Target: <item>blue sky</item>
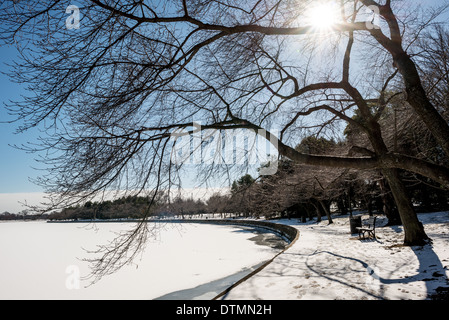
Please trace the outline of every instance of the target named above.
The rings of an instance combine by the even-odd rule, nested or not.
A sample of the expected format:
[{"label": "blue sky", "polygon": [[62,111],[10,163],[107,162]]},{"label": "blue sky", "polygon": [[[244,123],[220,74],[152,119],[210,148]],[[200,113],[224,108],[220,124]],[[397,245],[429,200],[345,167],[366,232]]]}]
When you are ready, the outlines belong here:
[{"label": "blue sky", "polygon": [[[28,154],[23,151],[14,148],[9,145],[20,145],[32,140],[36,137],[36,132],[30,132],[23,134],[14,134],[17,124],[9,124],[3,122],[13,119],[7,113],[4,107],[4,103],[10,100],[18,99],[23,91],[22,85],[12,83],[6,75],[0,73],[0,95],[1,99],[0,114],[0,169],[0,193],[33,192],[38,192],[43,190],[30,182],[28,177],[37,177],[37,172],[31,168],[36,165],[33,159],[33,155]],[[3,72],[9,70],[5,63],[10,63],[16,55],[15,49],[8,47],[0,47],[0,71]]]}]

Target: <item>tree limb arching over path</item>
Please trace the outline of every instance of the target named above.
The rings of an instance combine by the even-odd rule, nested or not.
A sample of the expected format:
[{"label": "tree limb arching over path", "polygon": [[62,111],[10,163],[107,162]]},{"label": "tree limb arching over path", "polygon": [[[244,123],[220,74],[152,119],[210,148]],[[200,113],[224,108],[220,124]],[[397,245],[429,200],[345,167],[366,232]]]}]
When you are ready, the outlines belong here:
[{"label": "tree limb arching over path", "polygon": [[[307,11],[313,1],[275,0],[227,1],[115,1],[105,0],[79,1],[79,10],[82,16],[79,29],[68,29],[66,9],[71,3],[61,0],[41,1],[1,1],[1,39],[6,43],[18,45],[20,56],[10,73],[13,80],[27,85],[28,95],[23,100],[9,103],[8,108],[17,121],[19,132],[41,127],[44,132],[42,139],[28,147],[30,151],[40,151],[49,173],[38,180],[52,197],[48,209],[84,202],[109,190],[127,190],[134,194],[152,188],[154,195],[178,184],[178,170],[183,166],[170,162],[170,155],[174,145],[173,134],[181,130],[195,134],[194,120],[202,119],[202,130],[224,130],[249,129],[262,134],[267,140],[276,142],[280,156],[307,165],[365,170],[379,169],[391,187],[405,230],[404,242],[409,245],[424,244],[428,238],[418,220],[399,175],[399,170],[406,170],[430,178],[446,189],[449,185],[449,129],[446,106],[434,105],[424,85],[417,45],[421,36],[446,9],[445,4],[428,11],[401,6],[401,1],[342,0],[333,2],[340,19],[325,32],[307,24]],[[398,153],[386,144],[379,120],[393,99],[401,96],[408,108],[431,134],[441,151],[437,160],[422,156]],[[294,149],[303,130],[313,130],[317,133],[338,131],[341,122],[358,128],[371,145],[367,148],[355,145],[353,149],[363,153],[358,156],[343,154],[318,155],[302,153]],[[140,224],[133,236],[125,237],[123,248],[130,249],[132,243],[142,243],[145,236],[135,236],[146,229]],[[274,138],[269,130],[273,123],[280,128],[281,136]],[[375,12],[379,25],[373,24]],[[354,111],[361,115],[354,119]]]}]

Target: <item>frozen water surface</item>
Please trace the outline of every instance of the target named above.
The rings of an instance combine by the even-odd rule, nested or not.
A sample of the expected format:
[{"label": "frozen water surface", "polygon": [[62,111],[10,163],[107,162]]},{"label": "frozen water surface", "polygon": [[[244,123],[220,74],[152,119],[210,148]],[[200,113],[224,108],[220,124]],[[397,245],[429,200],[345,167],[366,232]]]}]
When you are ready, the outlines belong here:
[{"label": "frozen water surface", "polygon": [[[93,250],[115,238],[117,233],[133,227],[135,223],[47,223],[43,221],[32,222],[8,222],[0,223],[0,299],[152,299],[163,297],[174,299],[180,297],[189,299],[202,298],[209,299],[233,281],[262,262],[270,259],[281,250],[282,241],[274,239],[272,235],[253,229],[231,226],[186,223],[180,224],[160,223],[155,225],[155,235],[148,243],[146,249],[140,259],[136,260],[134,265],[129,265],[91,285],[89,280],[83,279],[90,273],[89,264],[82,259],[94,257],[85,250]],[[177,297],[176,292],[184,294]]]}]

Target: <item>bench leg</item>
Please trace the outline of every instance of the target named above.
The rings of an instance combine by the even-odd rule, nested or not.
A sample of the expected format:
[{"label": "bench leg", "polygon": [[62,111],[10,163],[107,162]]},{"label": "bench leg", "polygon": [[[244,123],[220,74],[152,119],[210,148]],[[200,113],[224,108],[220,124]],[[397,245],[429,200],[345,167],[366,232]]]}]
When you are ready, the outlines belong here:
[{"label": "bench leg", "polygon": [[376,239],[375,232],[374,230],[359,230],[358,233],[359,234],[359,238],[360,240],[365,239],[366,239],[365,233],[369,233],[367,234],[368,238],[371,238]]},{"label": "bench leg", "polygon": [[360,231],[359,232],[359,238],[360,240],[365,239],[365,232],[366,231],[362,230]]},{"label": "bench leg", "polygon": [[362,239],[362,237],[364,234],[364,232],[360,230],[358,230],[359,239]]}]

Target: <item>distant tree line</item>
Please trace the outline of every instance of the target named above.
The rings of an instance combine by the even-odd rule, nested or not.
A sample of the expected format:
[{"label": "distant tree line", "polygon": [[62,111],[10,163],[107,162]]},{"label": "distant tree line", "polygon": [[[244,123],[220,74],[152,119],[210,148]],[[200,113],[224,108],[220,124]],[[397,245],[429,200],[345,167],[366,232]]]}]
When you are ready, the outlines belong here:
[{"label": "distant tree line", "polygon": [[165,195],[161,195],[158,201],[154,201],[150,206],[151,197],[133,196],[123,197],[116,200],[112,200],[97,202],[87,202],[82,206],[69,207],[57,212],[46,215],[49,220],[86,220],[97,219],[101,220],[118,219],[140,219],[149,215],[146,211],[150,210],[150,216],[164,218],[188,218],[194,215],[201,217],[205,214],[219,214],[222,218],[239,215],[248,216],[248,210],[241,210],[240,196],[238,192],[246,176],[237,181],[232,191],[236,194],[226,193],[216,193],[205,199],[201,199],[185,198],[178,196],[171,199]]},{"label": "distant tree line", "polygon": [[78,220],[101,219],[138,219],[144,216],[144,213],[147,208],[150,201],[149,197],[130,196],[128,197],[123,197],[116,200],[110,200],[95,202],[89,201],[84,204],[85,205],[66,208],[58,212],[50,214],[48,218],[51,220]]},{"label": "distant tree line", "polygon": [[207,213],[210,210],[214,210],[211,205],[216,196],[211,196],[212,201],[205,202],[201,200],[195,200],[191,198],[185,199],[176,196],[172,201],[165,196],[161,196],[159,200],[154,202],[150,205],[151,201],[151,197],[135,196],[127,196],[115,200],[111,200],[95,202],[88,201],[84,205],[66,208],[60,211],[48,215],[48,219],[53,220],[83,220],[98,219],[102,220],[115,219],[140,219],[148,215],[147,210],[151,211],[151,216],[167,217],[179,215],[187,215]]},{"label": "distant tree line", "polygon": [[23,210],[18,213],[11,213],[7,211],[5,211],[2,213],[0,213],[0,221],[11,220],[31,220],[48,219],[49,215],[50,214],[30,214],[28,210]]}]

